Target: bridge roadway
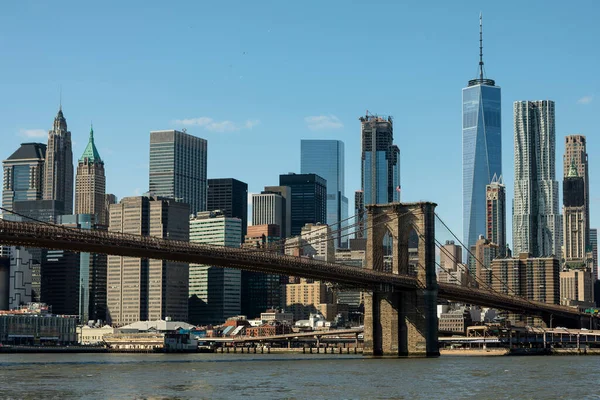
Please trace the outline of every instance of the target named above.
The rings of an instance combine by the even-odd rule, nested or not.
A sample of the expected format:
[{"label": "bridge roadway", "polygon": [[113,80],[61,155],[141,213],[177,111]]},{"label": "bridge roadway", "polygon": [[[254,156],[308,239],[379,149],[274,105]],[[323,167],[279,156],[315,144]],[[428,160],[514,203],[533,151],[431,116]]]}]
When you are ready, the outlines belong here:
[{"label": "bridge roadway", "polygon": [[[346,286],[368,290],[411,291],[422,289],[424,285],[413,276],[399,275],[333,263],[263,251],[232,248],[111,232],[70,228],[58,225],[0,220],[0,244],[106,254],[111,255],[159,259],[179,262],[203,264],[241,269],[274,274],[296,276],[338,283]],[[523,298],[491,292],[487,290],[465,287],[440,282],[438,294],[440,298],[502,309],[508,311],[533,315],[551,315],[574,319],[589,315],[583,314],[572,308],[527,300]]]}]

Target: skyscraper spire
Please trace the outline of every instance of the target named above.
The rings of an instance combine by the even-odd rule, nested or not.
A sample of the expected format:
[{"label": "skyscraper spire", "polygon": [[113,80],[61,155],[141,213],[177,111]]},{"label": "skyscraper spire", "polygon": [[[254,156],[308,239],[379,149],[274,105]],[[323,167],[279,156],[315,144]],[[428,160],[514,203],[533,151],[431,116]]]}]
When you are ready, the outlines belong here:
[{"label": "skyscraper spire", "polygon": [[480,55],[479,68],[479,78],[482,83],[484,75],[483,70],[484,63],[483,60],[483,44],[482,23],[482,14],[480,11],[480,16],[479,20],[480,24],[480,30],[479,34],[480,38],[480,50],[479,57]]}]

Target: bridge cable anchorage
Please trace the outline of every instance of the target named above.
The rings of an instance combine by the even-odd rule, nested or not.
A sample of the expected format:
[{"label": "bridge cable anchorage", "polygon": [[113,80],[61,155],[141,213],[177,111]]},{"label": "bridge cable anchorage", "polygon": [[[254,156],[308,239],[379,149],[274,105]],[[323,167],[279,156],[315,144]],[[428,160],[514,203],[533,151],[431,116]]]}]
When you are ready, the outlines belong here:
[{"label": "bridge cable anchorage", "polygon": [[[495,294],[500,295],[506,295],[503,293],[501,293],[495,290],[486,282],[481,282],[484,283],[488,288],[488,296],[490,291],[492,297]],[[514,295],[515,298],[520,299],[530,304],[531,307],[539,308],[539,307],[527,299],[520,296]],[[420,231],[417,226],[413,224],[413,228],[418,234],[420,238],[424,239],[424,235]],[[434,239],[436,242],[436,247],[441,250],[443,248],[438,240]],[[466,288],[470,291],[475,294],[474,288],[467,285]],[[449,271],[444,268],[436,261],[437,266],[444,270],[447,274]],[[520,312],[526,315],[532,315],[524,309]],[[454,257],[454,261],[459,265],[458,260]],[[477,282],[477,276],[475,276],[473,281]],[[480,290],[477,296],[481,296]],[[419,265],[421,268],[425,268],[423,266]],[[470,272],[466,273],[471,276]],[[481,280],[482,281],[482,278],[478,278]]]},{"label": "bridge cable anchorage", "polygon": [[[472,256],[479,265],[483,266],[485,264],[475,256],[471,251],[457,236],[448,226],[441,218],[436,212],[435,215],[436,217],[451,234],[460,244],[466,251],[467,249],[468,254]],[[504,281],[495,275],[491,269],[489,271],[491,277],[494,278],[504,286],[508,291],[512,291],[513,295],[523,299],[533,305],[530,300],[525,297],[520,296],[516,293],[514,289],[511,289],[508,285],[508,283]],[[495,291],[499,294],[500,292]]]}]

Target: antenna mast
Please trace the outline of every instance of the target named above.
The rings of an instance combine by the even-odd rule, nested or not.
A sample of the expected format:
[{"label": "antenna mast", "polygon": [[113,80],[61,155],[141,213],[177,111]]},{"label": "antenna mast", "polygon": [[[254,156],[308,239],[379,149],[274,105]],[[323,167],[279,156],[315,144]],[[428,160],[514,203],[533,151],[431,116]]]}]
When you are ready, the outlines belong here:
[{"label": "antenna mast", "polygon": [[483,57],[483,48],[482,21],[482,14],[480,11],[480,30],[479,34],[480,38],[480,52],[479,57],[480,55],[479,66],[479,71],[480,75],[479,77],[481,82],[483,82],[484,75],[483,70],[483,64],[484,66]]}]

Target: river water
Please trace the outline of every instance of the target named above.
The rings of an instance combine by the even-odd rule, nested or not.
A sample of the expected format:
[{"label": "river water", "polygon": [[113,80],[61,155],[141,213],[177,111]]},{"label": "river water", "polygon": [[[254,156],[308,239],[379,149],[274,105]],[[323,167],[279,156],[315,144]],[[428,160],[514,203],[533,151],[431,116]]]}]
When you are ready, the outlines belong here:
[{"label": "river water", "polygon": [[596,356],[462,357],[445,356],[434,359],[374,359],[351,355],[177,354],[0,354],[0,398],[32,399],[45,398],[68,399],[74,398],[181,399],[460,399],[600,399],[598,372],[600,357]]}]

